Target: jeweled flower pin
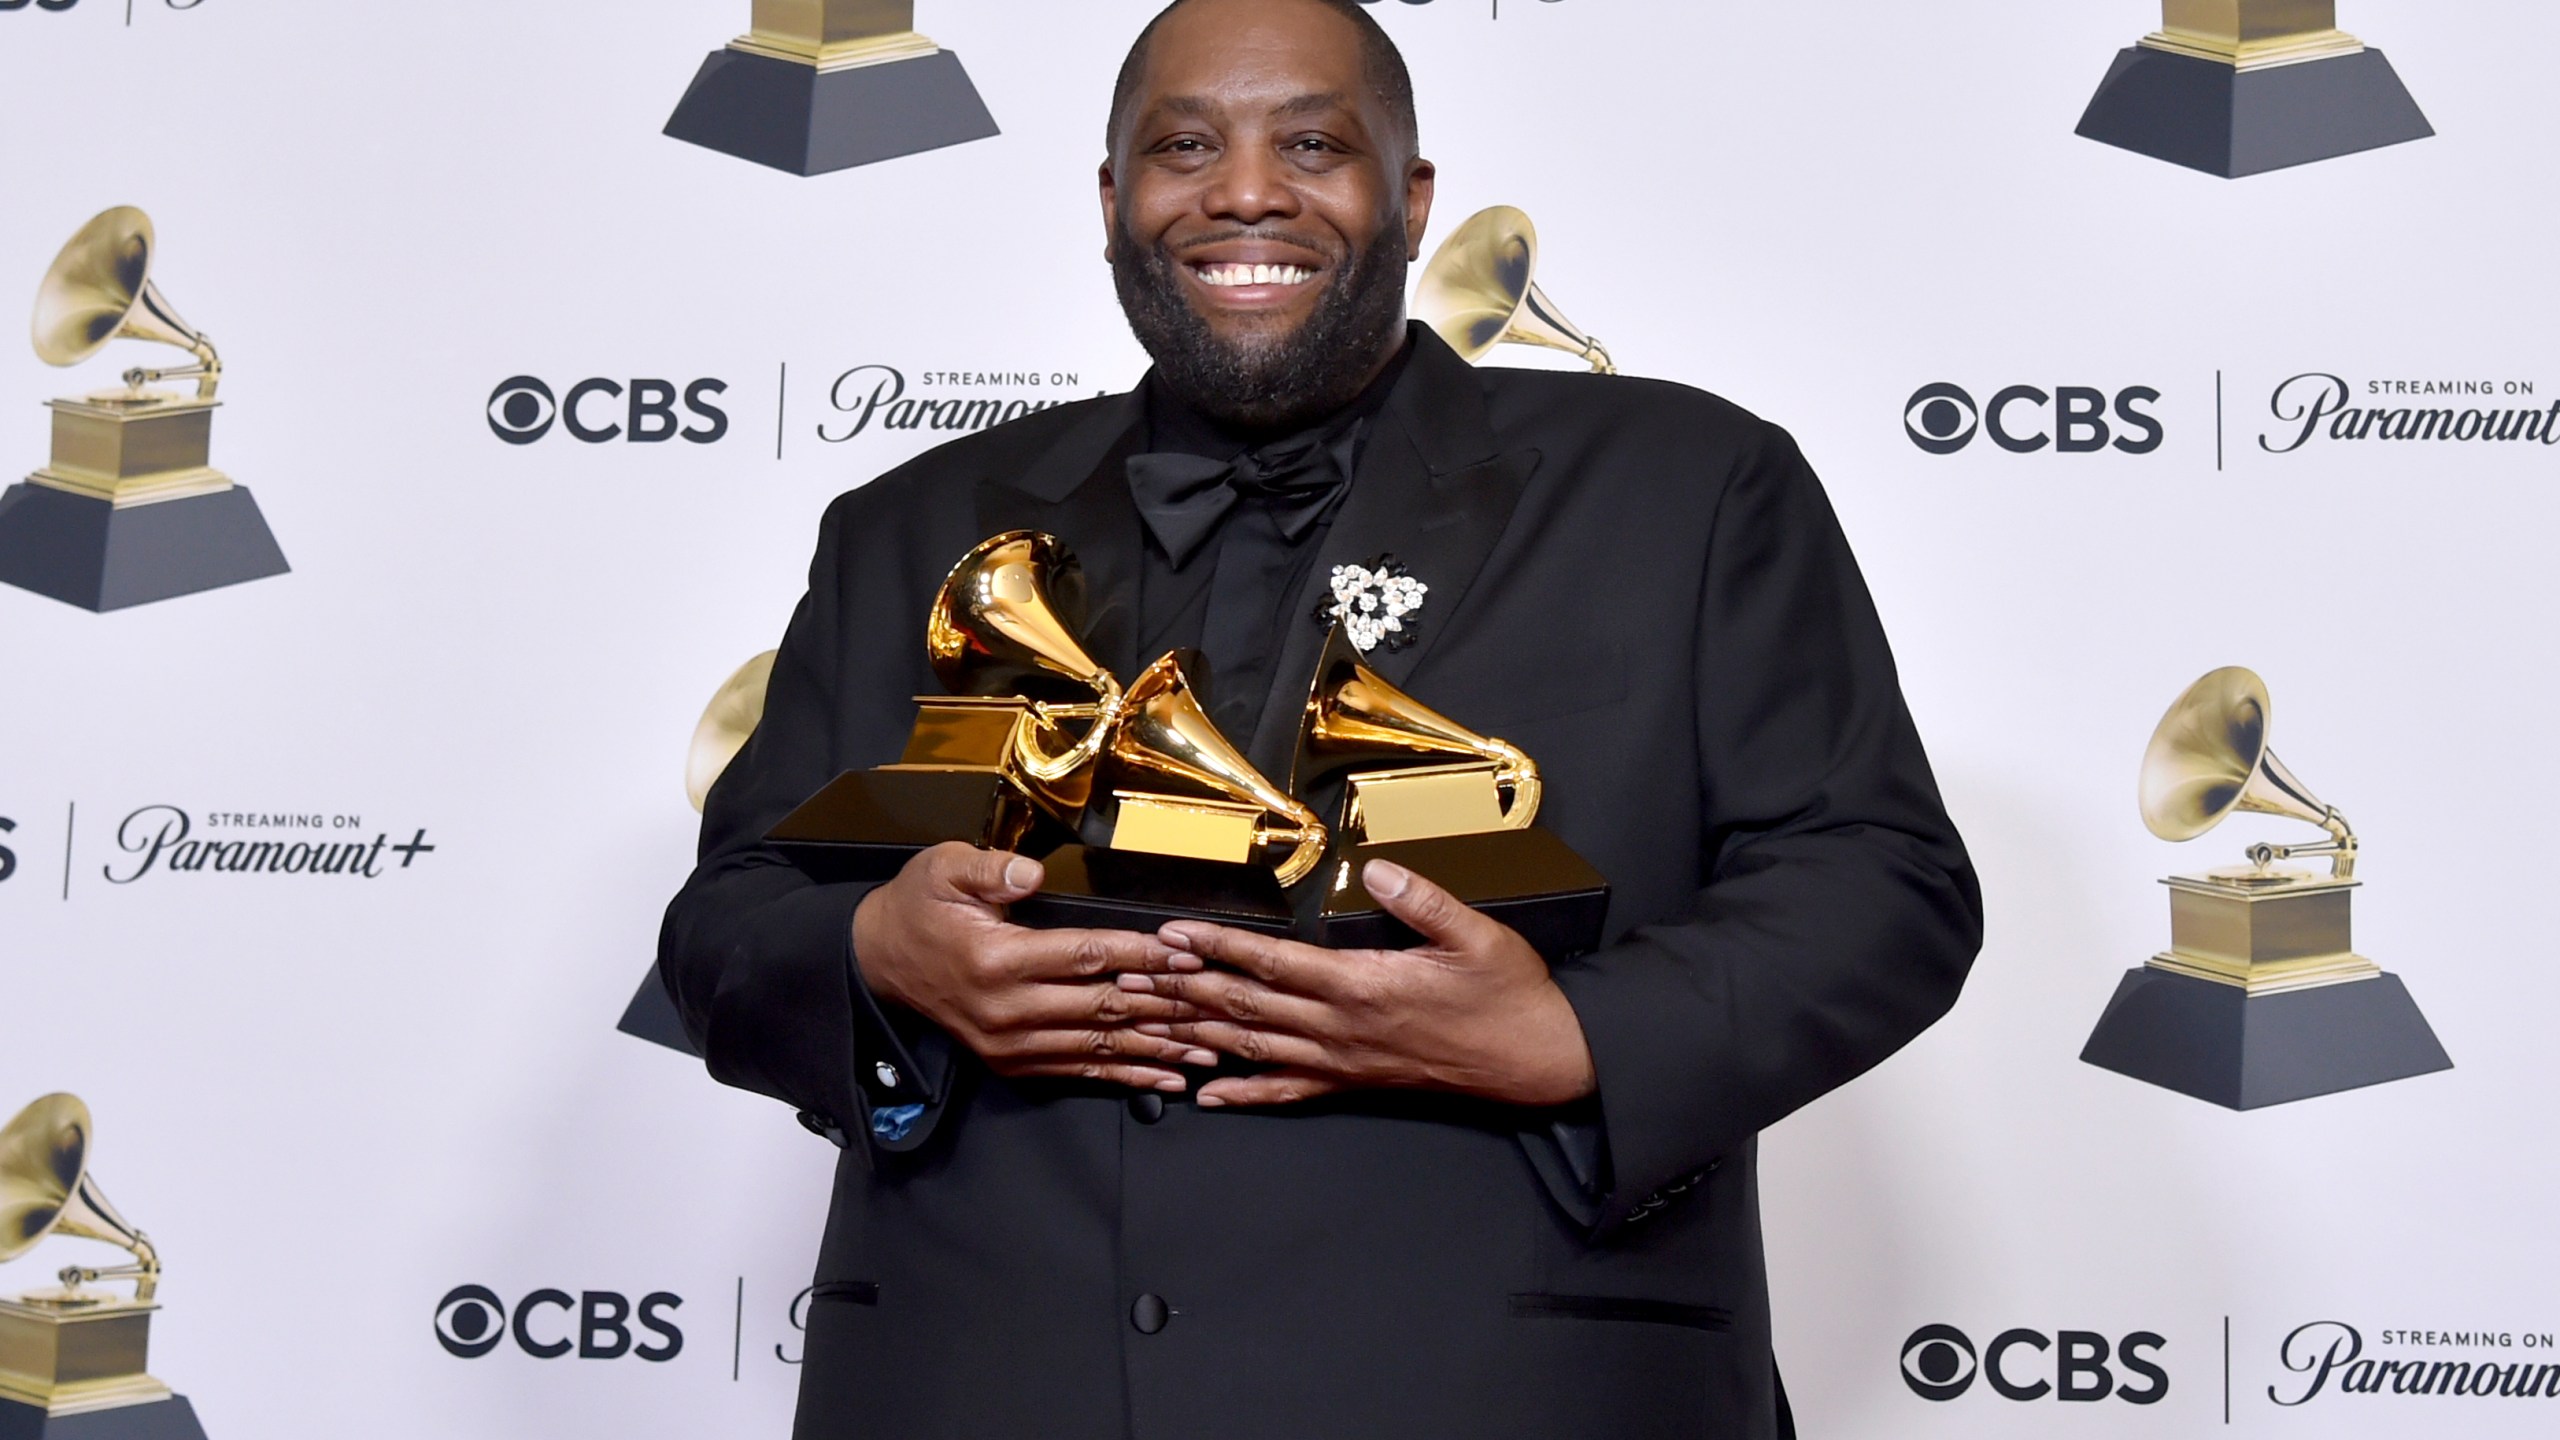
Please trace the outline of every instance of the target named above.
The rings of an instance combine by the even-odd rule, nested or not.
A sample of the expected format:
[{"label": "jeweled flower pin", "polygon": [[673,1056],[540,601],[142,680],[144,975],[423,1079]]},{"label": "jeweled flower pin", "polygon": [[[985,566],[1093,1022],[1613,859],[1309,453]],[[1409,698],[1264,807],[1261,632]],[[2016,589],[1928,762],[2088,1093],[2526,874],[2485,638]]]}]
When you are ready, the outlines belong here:
[{"label": "jeweled flower pin", "polygon": [[1382,555],[1365,565],[1351,564],[1334,566],[1330,576],[1330,598],[1318,608],[1315,618],[1319,626],[1343,625],[1354,646],[1365,654],[1383,643],[1390,652],[1403,649],[1414,639],[1418,614],[1428,593],[1429,585],[1408,573],[1391,555]]}]

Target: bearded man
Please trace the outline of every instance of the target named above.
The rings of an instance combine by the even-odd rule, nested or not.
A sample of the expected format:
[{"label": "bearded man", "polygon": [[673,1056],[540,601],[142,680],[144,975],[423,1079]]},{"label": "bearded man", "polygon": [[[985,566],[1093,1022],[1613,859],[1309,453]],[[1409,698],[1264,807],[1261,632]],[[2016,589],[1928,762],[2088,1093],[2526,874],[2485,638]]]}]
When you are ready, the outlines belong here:
[{"label": "bearded man", "polygon": [[[941,448],[837,500],[824,518],[808,591],[780,648],[763,725],[708,800],[700,866],[668,913],[660,968],[715,1076],[784,1100],[844,1150],[816,1274],[796,1435],[1114,1440],[1765,1437],[1792,1433],[1772,1354],[1756,1192],[1756,1132],[1882,1060],[1951,1005],[1980,938],[1979,894],[1907,715],[1882,632],[1821,488],[1786,434],[1704,393],[1642,380],[1470,368],[1401,306],[1434,194],[1401,57],[1355,0],[1178,0],[1139,37],[1114,96],[1100,185],[1107,254],[1127,317],[1156,365],[1136,391],[1052,410]],[[1367,654],[1389,681],[1541,762],[1548,825],[1613,883],[1604,945],[1551,967],[1518,935],[1404,869],[1373,863],[1365,886],[1423,939],[1410,951],[1340,951],[1185,922],[1149,934],[1020,928],[1007,915],[1045,879],[1033,859],[943,845],[879,886],[816,882],[762,843],[773,824],[841,771],[896,760],[929,673],[917,641],[945,566],[985,536],[1022,527],[1060,535],[1085,565],[1090,650],[1123,677],[1176,646],[1206,652],[1212,716],[1268,774],[1284,775],[1324,632],[1314,617],[1332,567],[1391,554],[1428,589],[1402,645]]]}]

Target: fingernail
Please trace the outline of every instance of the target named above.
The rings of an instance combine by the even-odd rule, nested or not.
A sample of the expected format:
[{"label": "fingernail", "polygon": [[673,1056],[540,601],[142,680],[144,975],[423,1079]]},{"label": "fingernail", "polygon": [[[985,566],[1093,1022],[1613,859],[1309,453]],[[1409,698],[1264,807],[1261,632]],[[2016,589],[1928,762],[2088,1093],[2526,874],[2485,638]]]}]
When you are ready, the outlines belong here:
[{"label": "fingernail", "polygon": [[1411,873],[1399,865],[1383,860],[1372,860],[1364,867],[1363,880],[1366,889],[1374,896],[1381,899],[1393,899],[1399,897],[1410,887]]},{"label": "fingernail", "polygon": [[1197,1097],[1196,1102],[1201,1108],[1221,1108],[1227,1103],[1222,1097],[1204,1092]]},{"label": "fingernail", "polygon": [[1178,1093],[1187,1089],[1188,1081],[1178,1075],[1155,1082],[1154,1088],[1159,1091],[1166,1092]]},{"label": "fingernail", "polygon": [[1148,1022],[1136,1026],[1138,1033],[1155,1038],[1170,1038],[1170,1024]]},{"label": "fingernail", "polygon": [[1196,1066],[1206,1067],[1215,1066],[1218,1062],[1218,1056],[1210,1051],[1196,1048],[1186,1052],[1184,1057],[1185,1063]]},{"label": "fingernail", "polygon": [[1144,974],[1122,973],[1117,978],[1118,987],[1124,990],[1139,993],[1151,993],[1153,989],[1153,980]]},{"label": "fingernail", "polygon": [[1158,932],[1158,938],[1168,946],[1179,951],[1189,952],[1192,945],[1192,937],[1189,932],[1170,926],[1166,926]]},{"label": "fingernail", "polygon": [[1176,973],[1196,973],[1205,969],[1205,961],[1199,957],[1185,952],[1177,952],[1168,961],[1169,968]]},{"label": "fingernail", "polygon": [[1035,862],[1026,858],[1017,856],[1010,860],[1005,867],[1004,878],[1007,885],[1015,890],[1027,892],[1034,890],[1044,877],[1043,869]]}]

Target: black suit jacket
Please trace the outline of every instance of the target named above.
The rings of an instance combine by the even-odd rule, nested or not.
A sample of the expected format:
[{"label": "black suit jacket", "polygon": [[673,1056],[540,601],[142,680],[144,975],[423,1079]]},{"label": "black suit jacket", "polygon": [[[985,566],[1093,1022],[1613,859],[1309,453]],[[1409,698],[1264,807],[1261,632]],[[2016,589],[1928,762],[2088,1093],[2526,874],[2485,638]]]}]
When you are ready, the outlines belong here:
[{"label": "black suit jacket", "polygon": [[[1894,1052],[1952,1004],[1979,941],[1979,894],[1901,699],[1885,637],[1820,486],[1786,434],[1713,397],[1665,382],[1469,367],[1418,325],[1416,354],[1378,422],[1315,573],[1390,551],[1431,586],[1414,645],[1371,662],[1428,704],[1537,758],[1548,780],[1542,819],[1614,884],[1606,947],[1557,970],[1597,1060],[1598,1101],[1565,1118],[1426,1094],[1372,1094],[1268,1113],[1208,1112],[1087,1086],[999,1079],[909,1013],[883,1014],[858,983],[848,933],[863,887],[812,883],[759,842],[770,825],[841,770],[895,761],[930,677],[921,642],[927,605],[952,560],[991,532],[1032,526],[1064,537],[1086,565],[1095,655],[1130,676],[1141,531],[1122,473],[1142,420],[1132,395],[1076,403],[947,445],[834,502],[823,521],[809,589],[783,641],[762,726],[709,799],[699,868],[668,912],[660,967],[715,1076],[784,1100],[846,1148],[816,1274],[797,1436],[1071,1440],[1774,1436],[1781,1428],[1757,1207],[1755,1134]],[[1323,636],[1311,619],[1293,628],[1249,752],[1285,777],[1298,707]],[[1586,1185],[1552,1136],[1559,1118],[1599,1130],[1604,1154]],[[904,1140],[873,1139],[864,1117],[898,1102],[926,1107]]]}]

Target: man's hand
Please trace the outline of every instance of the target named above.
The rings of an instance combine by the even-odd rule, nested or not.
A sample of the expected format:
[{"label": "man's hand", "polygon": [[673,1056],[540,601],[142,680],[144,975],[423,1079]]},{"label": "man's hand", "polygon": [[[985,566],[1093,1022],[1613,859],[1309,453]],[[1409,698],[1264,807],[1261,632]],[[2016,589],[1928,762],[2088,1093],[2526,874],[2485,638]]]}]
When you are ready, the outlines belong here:
[{"label": "man's hand", "polygon": [[1099,1080],[1174,1093],[1188,1084],[1173,1065],[1213,1065],[1217,1057],[1189,1043],[1133,1029],[1135,1023],[1190,1020],[1199,1012],[1177,999],[1120,988],[1117,975],[1199,970],[1203,961],[1145,934],[1094,930],[1034,930],[1007,924],[1005,907],[1034,893],[1044,877],[1039,865],[1023,857],[947,842],[924,851],[858,905],[853,924],[855,955],[863,977],[875,995],[917,1011],[977,1053],[997,1074]]},{"label": "man's hand", "polygon": [[1196,1021],[1148,1020],[1137,1027],[1146,1034],[1203,1046],[1279,1068],[1263,1075],[1214,1079],[1197,1096],[1201,1106],[1286,1104],[1345,1089],[1399,1087],[1451,1091],[1523,1106],[1556,1106],[1594,1093],[1597,1078],[1580,1022],[1540,956],[1517,932],[1461,904],[1445,890],[1398,865],[1372,860],[1362,874],[1370,894],[1423,937],[1422,947],[1407,951],[1337,951],[1201,923],[1177,922],[1158,932],[1167,945],[1243,973],[1170,967],[1120,977],[1119,987],[1139,996],[1190,1002],[1209,1014]]}]

